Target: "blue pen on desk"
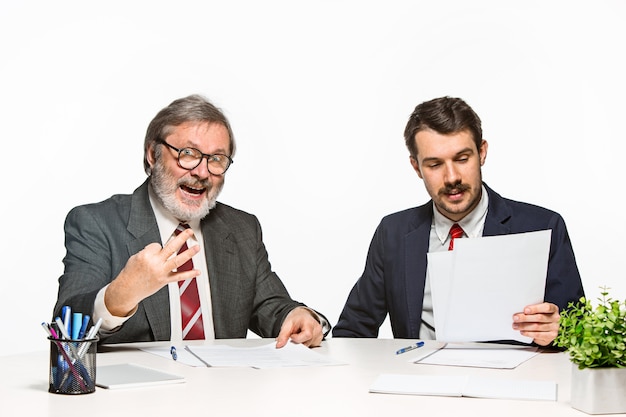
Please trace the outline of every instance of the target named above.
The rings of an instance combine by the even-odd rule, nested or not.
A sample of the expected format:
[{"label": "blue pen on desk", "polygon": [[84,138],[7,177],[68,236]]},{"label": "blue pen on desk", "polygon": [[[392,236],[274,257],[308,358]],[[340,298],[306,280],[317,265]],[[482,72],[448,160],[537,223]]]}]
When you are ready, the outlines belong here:
[{"label": "blue pen on desk", "polygon": [[396,350],[396,355],[402,354],[409,351],[419,348],[425,345],[423,341],[419,341],[412,345],[402,348],[397,351]]},{"label": "blue pen on desk", "polygon": [[171,346],[170,351],[172,358],[175,362],[177,359],[177,352],[175,346]]}]

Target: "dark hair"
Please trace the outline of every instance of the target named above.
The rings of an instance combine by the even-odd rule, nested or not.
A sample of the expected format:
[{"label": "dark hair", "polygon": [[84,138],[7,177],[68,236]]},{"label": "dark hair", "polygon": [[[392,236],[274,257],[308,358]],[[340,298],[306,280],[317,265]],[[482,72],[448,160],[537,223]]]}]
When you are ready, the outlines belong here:
[{"label": "dark hair", "polygon": [[465,130],[469,130],[472,135],[478,150],[482,142],[482,131],[480,118],[466,102],[459,98],[454,98],[446,96],[421,103],[415,109],[411,115],[405,129],[404,133],[405,143],[412,157],[416,158],[418,152],[415,137],[418,132],[426,129],[430,129],[442,134],[449,134],[459,132]]},{"label": "dark hair", "polygon": [[236,146],[232,130],[228,121],[222,111],[211,103],[205,98],[199,95],[195,94],[174,101],[160,111],[152,120],[148,126],[144,142],[144,169],[147,174],[150,174],[150,168],[147,158],[147,153],[150,145],[159,139],[163,140],[170,134],[174,127],[178,126],[186,122],[196,122],[217,123],[222,125],[228,130],[230,145],[230,157],[234,155]]}]

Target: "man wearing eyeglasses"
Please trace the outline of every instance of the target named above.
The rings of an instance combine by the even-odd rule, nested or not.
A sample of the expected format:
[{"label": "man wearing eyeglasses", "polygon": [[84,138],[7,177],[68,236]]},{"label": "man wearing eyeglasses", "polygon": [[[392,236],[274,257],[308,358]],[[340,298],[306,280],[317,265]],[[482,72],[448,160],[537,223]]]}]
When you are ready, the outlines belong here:
[{"label": "man wearing eyeglasses", "polygon": [[271,269],[258,221],[255,216],[217,202],[227,171],[233,162],[235,143],[230,124],[221,111],[201,96],[194,95],[176,100],[157,114],[148,127],[144,143],[144,168],[149,178],[131,195],[116,195],[100,203],[76,207],[68,214],[65,224],[66,253],[64,274],[59,278],[59,291],[54,313],[58,317],[65,304],[82,313],[90,313],[94,322],[101,318],[100,341],[104,343],[225,338],[245,338],[249,329],[261,337],[275,337],[279,348],[291,341],[313,347],[319,345],[330,327],[325,317],[291,298],[279,278]]}]

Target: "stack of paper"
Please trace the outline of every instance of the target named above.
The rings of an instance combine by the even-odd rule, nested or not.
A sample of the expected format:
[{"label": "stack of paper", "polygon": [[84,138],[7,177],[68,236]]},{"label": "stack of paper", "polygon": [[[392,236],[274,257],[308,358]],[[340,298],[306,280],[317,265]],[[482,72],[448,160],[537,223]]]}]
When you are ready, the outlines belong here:
[{"label": "stack of paper", "polygon": [[[225,345],[176,346],[176,361],[195,367],[242,367],[265,368],[315,366],[322,366],[343,364],[317,352],[301,344],[289,343],[278,350],[275,346],[275,342],[256,347],[236,347]],[[141,350],[167,358],[172,359],[171,348],[160,348],[146,348]]]},{"label": "stack of paper", "polygon": [[431,288],[437,341],[450,342],[512,340],[529,343],[533,340],[520,335],[519,331],[512,329],[513,315],[522,311],[525,306],[543,302],[551,233],[551,230],[468,239],[456,239],[454,251],[428,253],[428,271]]}]

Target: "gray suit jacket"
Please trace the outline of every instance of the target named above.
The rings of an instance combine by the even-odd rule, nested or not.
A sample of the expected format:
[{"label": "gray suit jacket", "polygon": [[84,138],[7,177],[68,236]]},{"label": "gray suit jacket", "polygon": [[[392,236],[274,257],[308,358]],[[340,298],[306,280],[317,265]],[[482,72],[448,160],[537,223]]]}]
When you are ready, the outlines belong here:
[{"label": "gray suit jacket", "polygon": [[[209,277],[215,334],[216,338],[245,338],[248,329],[262,337],[277,337],[284,317],[294,308],[303,305],[291,299],[283,284],[271,268],[263,241],[260,224],[255,216],[219,203],[201,223]],[[75,311],[92,314],[96,294],[119,274],[129,258],[150,243],[161,242],[158,228],[148,195],[148,179],[130,195],[115,195],[103,202],[76,207],[69,212],[65,224],[65,244],[67,253],[63,261],[65,266],[64,274],[59,278],[59,291],[53,316],[60,316],[61,307],[68,304]],[[171,327],[168,290],[166,286],[140,303],[138,310],[118,331],[100,340],[106,343],[169,340]]]}]

